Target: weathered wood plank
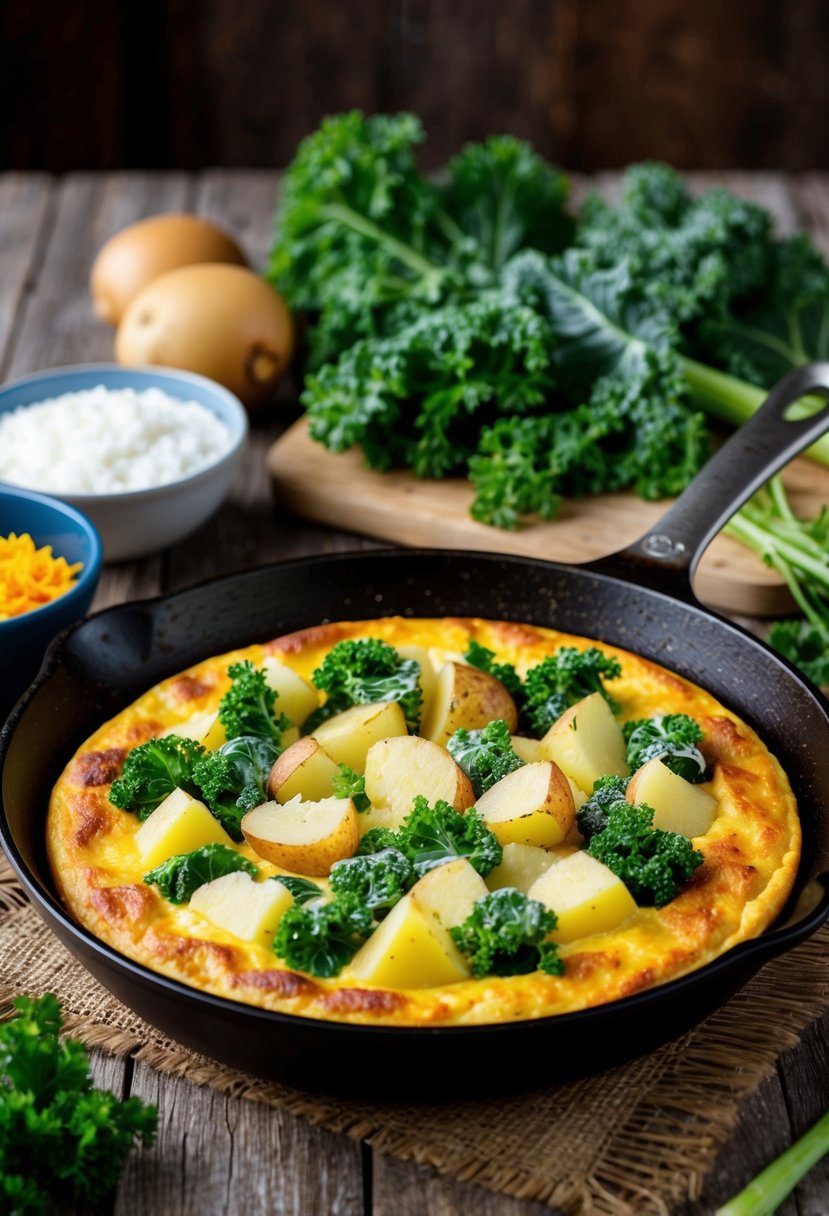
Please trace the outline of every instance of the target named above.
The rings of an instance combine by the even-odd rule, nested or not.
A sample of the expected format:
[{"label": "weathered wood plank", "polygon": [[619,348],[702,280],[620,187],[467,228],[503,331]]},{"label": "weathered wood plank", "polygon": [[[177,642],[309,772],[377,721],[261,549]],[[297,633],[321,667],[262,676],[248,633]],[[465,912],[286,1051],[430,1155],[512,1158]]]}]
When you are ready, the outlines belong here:
[{"label": "weathered wood plank", "polygon": [[42,175],[6,174],[0,180],[0,281],[4,285],[0,297],[0,372],[4,371],[16,336],[18,319],[24,294],[30,289],[34,277],[37,251],[44,245],[44,229],[52,187],[51,179]]},{"label": "weathered wood plank", "polygon": [[[829,1103],[829,1014],[826,1014],[805,1031],[797,1048],[781,1057],[778,1066],[790,1118],[793,1140],[803,1135],[826,1110]],[[800,1216],[824,1216],[829,1208],[829,1158],[825,1158],[814,1167],[796,1190]]]},{"label": "weathered wood plank", "polygon": [[502,1216],[557,1216],[554,1210],[540,1203],[517,1200],[494,1194],[481,1188],[462,1183],[452,1178],[439,1175],[429,1168],[416,1166],[382,1154],[374,1154],[372,1181],[372,1216],[422,1216],[426,1213],[430,1216]]},{"label": "weathered wood plank", "polygon": [[280,174],[271,170],[231,171],[214,170],[200,174],[197,180],[195,208],[200,214],[224,227],[237,239],[248,256],[254,269],[261,270],[265,267],[273,233],[273,216],[279,196]]},{"label": "weathered wood plank", "polygon": [[131,1093],[159,1106],[159,1133],[154,1148],[133,1152],[127,1162],[116,1201],[116,1216],[163,1213],[167,1216],[190,1216],[195,1212],[218,1216],[362,1216],[362,1165],[359,1144],[318,1129],[306,1121],[257,1103],[224,1097],[212,1089],[158,1074],[145,1065],[136,1064]]},{"label": "weathered wood plank", "polygon": [[817,246],[825,256],[829,256],[829,173],[812,173],[792,179],[791,187],[802,218]]}]

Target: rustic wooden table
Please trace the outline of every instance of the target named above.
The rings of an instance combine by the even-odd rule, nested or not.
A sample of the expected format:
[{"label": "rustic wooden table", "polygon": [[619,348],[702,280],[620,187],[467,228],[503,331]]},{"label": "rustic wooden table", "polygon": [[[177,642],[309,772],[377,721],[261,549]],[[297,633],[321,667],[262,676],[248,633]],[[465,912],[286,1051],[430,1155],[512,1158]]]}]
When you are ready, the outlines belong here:
[{"label": "rustic wooden table", "polygon": [[[433,1216],[541,1216],[545,1206],[501,1198],[380,1154],[347,1138],[318,1130],[300,1118],[157,1074],[146,1065],[116,1060],[93,1053],[95,1081],[123,1095],[133,1094],[159,1105],[159,1135],[155,1147],[129,1158],[115,1206],[116,1214],[229,1216],[279,1212],[295,1216],[380,1216],[429,1213]],[[48,367],[113,359],[113,334],[93,317],[87,285],[93,255],[108,236],[128,223],[155,212],[189,209],[218,220],[242,239],[254,266],[265,263],[279,175],[257,172],[71,175],[57,180],[37,175],[0,176],[0,368],[4,380]],[[370,541],[281,517],[272,503],[264,467],[265,452],[284,426],[278,415],[256,423],[243,470],[228,501],[213,520],[173,550],[144,560],[105,568],[94,608],[175,590],[212,576],[299,555],[371,546]],[[702,1200],[677,1206],[672,1216],[703,1216],[732,1194],[819,1116],[829,1100],[829,1013],[805,1033],[798,1048],[779,1059],[777,1071],[748,1102],[739,1125],[719,1157]],[[717,179],[771,207],[783,232],[806,226],[829,254],[829,175],[807,175],[793,180],[771,174],[731,174]],[[783,1216],[819,1216],[829,1211],[829,1164],[819,1165],[780,1210]],[[613,193],[619,177],[608,173],[593,180],[603,192]]]}]

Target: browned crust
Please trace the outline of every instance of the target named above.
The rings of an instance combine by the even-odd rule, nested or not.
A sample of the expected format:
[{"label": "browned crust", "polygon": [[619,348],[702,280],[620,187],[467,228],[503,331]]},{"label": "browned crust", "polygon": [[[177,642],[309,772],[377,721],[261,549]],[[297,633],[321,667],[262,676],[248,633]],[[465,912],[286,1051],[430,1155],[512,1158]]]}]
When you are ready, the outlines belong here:
[{"label": "browned crust", "polygon": [[115,747],[99,751],[93,751],[79,756],[74,765],[71,778],[75,784],[86,787],[91,787],[111,784],[120,774],[128,748]]}]

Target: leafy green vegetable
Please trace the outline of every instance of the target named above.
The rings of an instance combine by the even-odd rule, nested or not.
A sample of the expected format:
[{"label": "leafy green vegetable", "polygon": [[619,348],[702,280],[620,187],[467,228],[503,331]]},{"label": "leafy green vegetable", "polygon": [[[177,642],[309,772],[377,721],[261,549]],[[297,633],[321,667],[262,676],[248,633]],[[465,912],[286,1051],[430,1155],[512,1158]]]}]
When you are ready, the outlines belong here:
[{"label": "leafy green vegetable", "polygon": [[829,686],[829,624],[813,624],[808,620],[788,620],[775,623],[771,629],[769,637],[770,644],[795,665],[814,683],[819,686]]},{"label": "leafy green vegetable", "polygon": [[829,1152],[829,1110],[811,1128],[750,1182],[746,1188],[717,1210],[714,1216],[774,1216],[787,1197],[809,1170]]},{"label": "leafy green vegetable", "polygon": [[231,739],[215,751],[206,751],[193,767],[193,779],[200,789],[204,800],[233,840],[242,841],[241,820],[246,812],[268,800],[267,783],[272,767],[279,754],[280,748],[274,739],[251,735],[240,735]]},{"label": "leafy green vegetable", "polygon": [[541,903],[531,899],[515,888],[501,888],[476,900],[473,911],[463,924],[451,928],[450,932],[459,949],[469,958],[473,975],[477,977],[488,975],[517,975],[539,970],[549,975],[562,975],[565,966],[558,956],[558,946],[547,938],[557,925],[557,917]]},{"label": "leafy green vegetable", "polygon": [[120,809],[135,812],[141,820],[145,819],[178,787],[196,797],[200,797],[200,791],[193,777],[195,765],[205,753],[200,744],[192,740],[174,735],[167,735],[134,747],[126,757],[120,778],[113,782],[109,794],[110,801]]},{"label": "leafy green vegetable", "polygon": [[696,745],[703,739],[703,731],[695,720],[684,714],[657,714],[653,718],[627,722],[622,726],[627,747],[627,763],[632,773],[650,760],[658,757],[664,765],[689,782],[698,783],[705,779],[707,765],[704,757]]},{"label": "leafy green vegetable", "polygon": [[197,888],[221,876],[238,871],[244,871],[254,877],[258,874],[256,866],[236,851],[224,845],[213,843],[189,852],[172,856],[145,875],[143,881],[148,884],[156,884],[164,897],[174,904],[186,903]]},{"label": "leafy green vegetable", "polygon": [[335,796],[339,798],[351,798],[354,803],[356,810],[360,813],[367,811],[371,805],[365,790],[365,775],[357,773],[348,766],[341,763],[339,767],[339,773],[332,778],[332,785]]},{"label": "leafy green vegetable", "polygon": [[562,647],[528,671],[524,683],[525,697],[524,714],[532,732],[540,737],[572,705],[591,693],[599,691],[615,712],[619,705],[606,690],[602,680],[618,678],[622,671],[618,661],[606,655],[595,646],[581,651],[573,647]]},{"label": "leafy green vegetable", "polygon": [[415,880],[415,874],[411,863],[406,856],[397,849],[387,848],[371,854],[342,859],[332,866],[330,874],[330,886],[336,897],[349,893],[356,896],[362,904],[373,912],[387,911],[399,901]]},{"label": "leafy green vegetable", "polygon": [[222,696],[219,706],[219,719],[224,727],[229,741],[238,736],[256,736],[271,740],[280,748],[282,736],[291,724],[287,717],[274,713],[278,694],[267,683],[265,671],[256,669],[251,661],[244,660],[230,666],[227,671],[232,680],[231,688]]},{"label": "leafy green vegetable", "polygon": [[625,795],[630,778],[608,775],[597,780],[594,784],[592,792],[576,815],[578,829],[588,843],[607,826],[609,808],[620,803],[627,805]]},{"label": "leafy green vegetable", "polygon": [[416,731],[419,724],[422,700],[419,665],[416,660],[402,658],[392,645],[375,638],[339,641],[325,657],[320,667],[313,672],[312,680],[316,687],[328,693],[325,704],[311,715],[304,725],[305,732],[310,733],[324,720],[356,704],[371,704],[385,701],[400,702],[409,731]]},{"label": "leafy green vegetable", "polygon": [[373,930],[374,925],[371,911],[353,893],[345,893],[331,902],[306,906],[295,905],[287,909],[280,922],[273,946],[275,953],[291,967],[319,977],[328,978],[339,974]]},{"label": "leafy green vegetable", "polygon": [[495,719],[479,730],[458,729],[447,741],[447,749],[459,766],[469,778],[477,798],[509,773],[522,766],[525,762],[513,751],[509,728],[503,720]]},{"label": "leafy green vegetable", "polygon": [[421,794],[414,799],[413,808],[397,831],[381,828],[370,829],[361,839],[357,855],[374,854],[388,848],[397,849],[407,857],[418,877],[445,861],[464,856],[483,877],[502,861],[502,850],[495,835],[488,829],[473,808],[462,815],[441,799],[431,806]]},{"label": "leafy green vegetable", "polygon": [[274,877],[273,880],[281,882],[289,891],[298,905],[302,905],[312,900],[322,898],[323,894],[322,887],[308,879],[302,877],[282,874]]},{"label": "leafy green vegetable", "polygon": [[497,662],[495,652],[479,643],[474,639],[470,639],[464,657],[467,663],[494,676],[501,682],[519,706],[523,701],[523,683],[513,664]]},{"label": "leafy green vegetable", "polygon": [[625,884],[638,905],[661,907],[670,902],[704,859],[702,853],[694,849],[689,839],[681,834],[652,828],[653,809],[644,804],[636,806],[614,800],[606,808],[607,821],[605,827],[590,839],[586,851],[610,868]]},{"label": "leafy green vegetable", "polygon": [[13,1001],[18,1014],[0,1026],[0,1210],[20,1216],[33,1216],[62,1206],[76,1212],[103,1203],[116,1185],[126,1155],[135,1143],[152,1144],[158,1112],[135,1097],[121,1101],[112,1094],[93,1089],[85,1047],[72,1038],[60,1043],[61,1007],[52,993],[35,1000],[23,996]]}]

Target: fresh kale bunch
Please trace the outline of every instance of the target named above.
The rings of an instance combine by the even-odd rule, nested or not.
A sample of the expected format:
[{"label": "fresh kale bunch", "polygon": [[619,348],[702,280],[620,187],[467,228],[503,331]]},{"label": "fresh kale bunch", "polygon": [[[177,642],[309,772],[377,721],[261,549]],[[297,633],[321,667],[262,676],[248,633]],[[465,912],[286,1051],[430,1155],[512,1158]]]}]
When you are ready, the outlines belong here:
[{"label": "fresh kale bunch", "polygon": [[653,809],[644,804],[636,806],[615,800],[606,807],[606,826],[591,837],[587,847],[589,853],[607,866],[624,882],[638,905],[661,907],[670,902],[704,859],[702,853],[694,849],[689,839],[681,834],[652,828]]},{"label": "fresh kale bunch", "polygon": [[238,852],[224,845],[213,843],[189,852],[172,856],[144,876],[144,883],[157,885],[162,895],[175,905],[188,902],[195,890],[201,886],[219,877],[238,871],[245,871],[253,877],[257,874],[257,867]]},{"label": "fresh kale bunch", "polygon": [[209,808],[232,838],[238,841],[242,840],[241,819],[248,810],[267,801],[267,783],[272,768],[280,752],[280,747],[274,738],[254,735],[240,735],[234,737],[215,751],[207,751],[195,763],[192,776]]},{"label": "fresh kale bunch", "polygon": [[451,928],[450,932],[459,949],[469,958],[473,975],[477,977],[488,975],[517,975],[539,970],[549,975],[561,975],[565,969],[556,944],[547,939],[558,923],[555,914],[538,901],[532,900],[515,888],[501,888],[476,900],[473,911],[463,924]]},{"label": "fresh kale bunch", "polygon": [[656,715],[652,718],[626,722],[622,727],[627,748],[627,763],[632,773],[648,761],[657,757],[672,771],[691,783],[699,783],[705,779],[707,767],[705,759],[697,745],[703,740],[703,732],[698,723],[687,714]]},{"label": "fresh kale bunch", "polygon": [[416,877],[412,864],[404,854],[393,848],[387,848],[371,854],[355,856],[338,861],[332,866],[329,879],[331,890],[337,898],[349,893],[355,895],[374,915],[386,913],[398,902],[414,882]]},{"label": "fresh kale bunch", "polygon": [[495,835],[488,829],[473,808],[462,815],[440,799],[432,807],[421,794],[414,799],[412,810],[396,832],[385,828],[374,828],[363,834],[358,851],[359,855],[373,854],[389,848],[399,850],[410,862],[416,875],[420,877],[431,869],[457,857],[466,857],[479,874],[485,876],[502,861],[502,849]]},{"label": "fresh kale bunch", "polygon": [[287,717],[275,712],[277,693],[267,683],[265,671],[256,669],[251,661],[244,660],[230,666],[227,671],[232,681],[230,689],[221,698],[218,716],[230,740],[237,736],[255,736],[271,740],[280,748],[282,736],[291,724]]},{"label": "fresh kale bunch", "polygon": [[75,1040],[60,1041],[61,1005],[51,993],[37,1000],[21,997],[13,1001],[18,1014],[0,1026],[0,1210],[20,1216],[36,1216],[61,1206],[78,1212],[103,1203],[116,1186],[125,1157],[136,1142],[149,1146],[155,1137],[157,1111],[136,1098],[121,1099],[93,1087],[85,1048]]},{"label": "fresh kale bunch", "polygon": [[194,766],[205,754],[205,749],[195,741],[174,735],[167,735],[136,746],[127,754],[120,777],[113,782],[109,794],[110,801],[121,809],[133,812],[143,821],[178,787],[198,798],[202,796],[193,776]]},{"label": "fresh kale bunch", "polygon": [[503,720],[497,719],[488,723],[484,728],[477,730],[458,729],[447,741],[447,749],[471,782],[476,798],[480,796],[509,773],[522,766],[524,762],[513,750],[508,726]]},{"label": "fresh kale bunch", "polygon": [[365,775],[357,773],[348,766],[340,763],[338,774],[332,777],[332,785],[335,796],[339,798],[351,798],[357,811],[361,813],[367,811],[371,805],[365,790]]},{"label": "fresh kale bunch", "polygon": [[328,978],[337,975],[371,934],[375,926],[371,910],[352,892],[345,892],[329,903],[296,904],[286,910],[281,919],[273,945],[274,952],[291,967],[322,978]]},{"label": "fresh kale bunch", "polygon": [[615,712],[619,705],[606,690],[603,680],[618,678],[621,674],[621,666],[617,660],[606,655],[595,646],[581,651],[573,647],[562,647],[527,672],[524,683],[525,698],[523,712],[532,733],[541,736],[572,705],[593,692],[600,692]]},{"label": "fresh kale bunch", "polygon": [[311,715],[304,725],[305,732],[310,733],[324,720],[356,704],[371,704],[385,701],[400,702],[409,730],[415,732],[419,725],[422,701],[419,664],[413,659],[403,659],[392,645],[375,638],[339,641],[325,657],[321,665],[311,674],[314,685],[328,694],[325,704]]},{"label": "fresh kale bunch", "polygon": [[608,775],[597,780],[594,784],[592,792],[576,814],[577,829],[588,843],[607,826],[609,809],[617,804],[629,805],[626,801],[626,791],[630,778]]}]

